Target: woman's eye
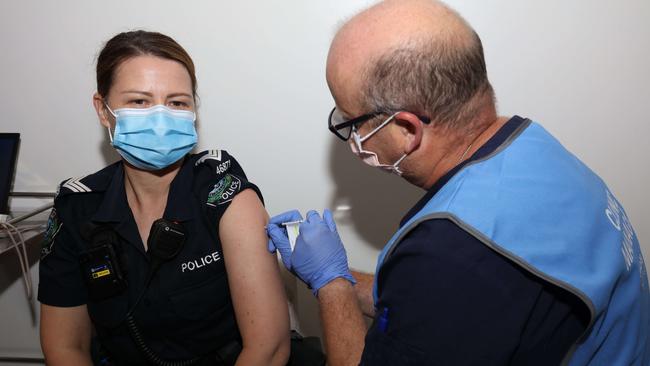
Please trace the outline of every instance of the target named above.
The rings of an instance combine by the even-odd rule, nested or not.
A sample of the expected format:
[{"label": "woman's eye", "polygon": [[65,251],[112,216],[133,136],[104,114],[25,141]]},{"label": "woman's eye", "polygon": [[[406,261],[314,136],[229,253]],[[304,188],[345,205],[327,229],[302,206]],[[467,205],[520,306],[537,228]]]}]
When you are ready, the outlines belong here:
[{"label": "woman's eye", "polygon": [[174,108],[189,108],[189,107],[188,103],[181,101],[173,101],[169,102],[169,105]]},{"label": "woman's eye", "polygon": [[146,104],[146,100],[142,99],[135,99],[130,101],[129,100],[129,104],[141,106]]}]

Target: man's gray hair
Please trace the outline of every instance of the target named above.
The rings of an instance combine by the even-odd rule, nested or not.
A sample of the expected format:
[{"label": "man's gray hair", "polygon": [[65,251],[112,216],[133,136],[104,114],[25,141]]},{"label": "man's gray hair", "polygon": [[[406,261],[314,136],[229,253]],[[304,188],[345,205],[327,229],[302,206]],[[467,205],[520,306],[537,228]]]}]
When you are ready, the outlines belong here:
[{"label": "man's gray hair", "polygon": [[494,104],[494,93],[488,79],[481,40],[472,30],[473,39],[464,46],[450,40],[413,41],[403,46],[390,50],[371,63],[366,71],[365,80],[366,84],[363,93],[365,104],[369,111],[391,113],[402,110],[429,117],[435,125],[450,127],[466,127],[487,103]]}]

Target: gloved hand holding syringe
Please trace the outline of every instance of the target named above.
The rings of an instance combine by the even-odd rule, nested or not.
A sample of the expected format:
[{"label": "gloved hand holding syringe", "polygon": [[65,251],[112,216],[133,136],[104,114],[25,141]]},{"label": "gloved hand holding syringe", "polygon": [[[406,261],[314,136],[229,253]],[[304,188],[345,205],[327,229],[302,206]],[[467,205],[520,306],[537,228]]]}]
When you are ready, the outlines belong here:
[{"label": "gloved hand holding syringe", "polygon": [[324,209],[322,218],[316,211],[309,211],[304,221],[301,214],[296,210],[289,211],[271,218],[267,227],[267,233],[269,237],[268,250],[273,253],[277,249],[286,268],[295,274],[312,289],[313,293],[317,297],[318,290],[336,278],[344,278],[353,283],[356,283],[349,270],[345,249],[337,232],[335,223],[330,210]]}]

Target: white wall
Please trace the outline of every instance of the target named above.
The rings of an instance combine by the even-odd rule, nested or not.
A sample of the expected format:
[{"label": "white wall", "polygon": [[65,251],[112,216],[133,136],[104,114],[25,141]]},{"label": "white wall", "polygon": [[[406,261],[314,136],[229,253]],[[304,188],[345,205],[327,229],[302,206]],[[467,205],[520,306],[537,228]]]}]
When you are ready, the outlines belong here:
[{"label": "white wall", "polygon": [[[367,270],[374,269],[375,256],[403,214],[419,198],[420,191],[392,177],[365,167],[326,130],[326,117],[333,103],[324,81],[324,66],[328,45],[338,23],[370,2],[362,0],[314,1],[209,1],[180,2],[123,0],[107,2],[72,0],[51,2],[26,0],[0,3],[0,131],[19,131],[23,136],[14,190],[52,191],[60,180],[94,171],[116,158],[107,145],[106,131],[99,126],[90,103],[94,89],[94,59],[103,42],[117,32],[139,27],[170,34],[190,52],[197,66],[201,104],[200,148],[225,148],[236,156],[252,180],[262,188],[270,214],[292,209],[352,207],[336,214],[352,266]],[[650,255],[650,196],[644,191],[650,184],[647,108],[650,101],[650,2],[643,0],[608,1],[510,0],[475,1],[457,0],[448,2],[469,20],[483,39],[491,79],[497,93],[501,114],[526,116],[540,122],[607,181],[625,207],[640,239],[647,259]],[[300,297],[306,305],[299,309],[304,332],[318,333],[313,305],[305,291]],[[13,206],[18,209],[35,205],[32,201],[14,200]],[[5,312],[0,323],[8,322]]]}]

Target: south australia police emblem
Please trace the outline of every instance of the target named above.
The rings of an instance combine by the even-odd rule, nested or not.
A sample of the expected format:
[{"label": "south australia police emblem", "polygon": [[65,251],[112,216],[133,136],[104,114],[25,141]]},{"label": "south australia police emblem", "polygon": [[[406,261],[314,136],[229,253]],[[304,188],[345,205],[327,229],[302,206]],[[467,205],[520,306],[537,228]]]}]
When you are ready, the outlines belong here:
[{"label": "south australia police emblem", "polygon": [[214,185],[213,189],[209,192],[206,204],[214,207],[230,202],[241,188],[241,180],[237,177],[230,174],[226,174],[218,183]]}]

